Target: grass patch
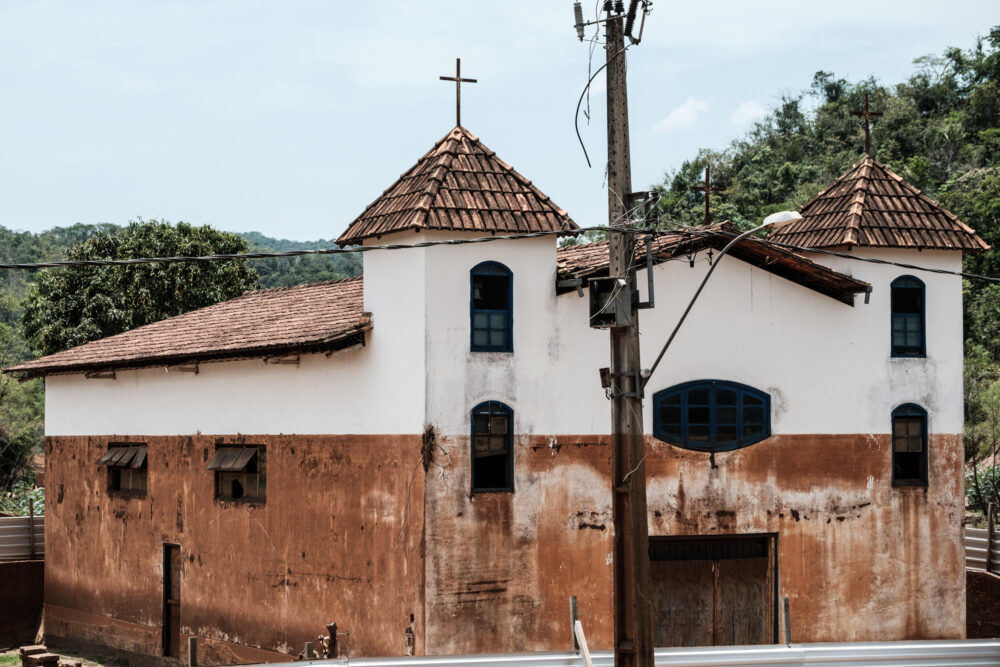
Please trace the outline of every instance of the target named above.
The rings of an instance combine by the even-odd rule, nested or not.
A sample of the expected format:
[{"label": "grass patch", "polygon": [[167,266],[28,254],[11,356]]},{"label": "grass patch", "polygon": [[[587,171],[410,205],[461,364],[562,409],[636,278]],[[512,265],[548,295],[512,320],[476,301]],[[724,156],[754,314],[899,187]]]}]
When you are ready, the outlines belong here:
[{"label": "grass patch", "polygon": [[14,651],[15,652],[0,653],[0,667],[12,667],[20,664],[20,658],[18,652]]}]

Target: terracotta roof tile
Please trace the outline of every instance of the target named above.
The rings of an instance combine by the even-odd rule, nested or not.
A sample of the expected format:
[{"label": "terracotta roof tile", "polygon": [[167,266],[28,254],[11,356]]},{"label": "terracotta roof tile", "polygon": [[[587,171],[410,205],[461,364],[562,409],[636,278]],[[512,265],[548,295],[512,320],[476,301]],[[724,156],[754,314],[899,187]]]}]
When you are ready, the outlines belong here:
[{"label": "terracotta roof tile", "polygon": [[432,229],[494,233],[526,233],[578,229],[577,225],[543,193],[464,128],[456,127],[438,143],[356,218],[336,242],[342,246],[357,243],[365,239],[408,229]]},{"label": "terracotta roof tile", "polygon": [[953,249],[978,252],[989,249],[988,244],[954,215],[904,181],[901,177],[870,157],[866,157],[841,176],[829,187],[801,208],[802,219],[791,223],[772,234],[770,239],[801,247],[821,247],[844,246],[937,249]]},{"label": "terracotta roof tile", "polygon": [[252,292],[243,296],[21,364],[5,371],[27,377],[70,372],[80,372],[177,364],[213,360],[268,356],[338,349],[363,341],[364,332],[371,328],[371,318],[363,312],[363,280],[359,278]]},{"label": "terracotta roof tile", "polygon": [[[727,254],[852,306],[854,295],[869,290],[867,283],[835,271],[799,255],[752,238],[747,238],[732,248]],[[659,234],[654,238],[652,251],[655,264],[710,248],[722,250],[738,233],[729,221],[704,227]],[[607,241],[560,247],[557,251],[557,280],[581,279],[585,283],[587,279],[608,275],[609,260]],[[636,244],[635,261],[640,268],[645,264],[645,242]],[[571,291],[573,287],[559,287],[560,292]]]}]

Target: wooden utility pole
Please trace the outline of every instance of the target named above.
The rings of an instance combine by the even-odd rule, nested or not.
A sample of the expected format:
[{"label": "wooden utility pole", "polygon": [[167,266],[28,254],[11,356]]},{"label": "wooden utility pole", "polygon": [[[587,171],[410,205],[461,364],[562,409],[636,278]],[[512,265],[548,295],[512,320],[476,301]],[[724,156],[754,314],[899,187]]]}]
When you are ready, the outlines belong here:
[{"label": "wooden utility pole", "polygon": [[626,203],[631,189],[629,134],[623,27],[620,15],[606,22],[607,132],[608,156],[607,173],[609,224],[611,228],[609,246],[609,276],[625,279],[631,290],[618,290],[618,298],[628,298],[630,302],[624,305],[632,314],[628,325],[610,328],[611,350],[610,368],[612,436],[612,474],[614,541],[613,563],[615,664],[619,667],[653,667],[653,660],[646,492],[645,449],[643,430],[639,346],[638,311],[631,297],[636,287],[633,258],[635,241],[631,231],[635,223]]}]

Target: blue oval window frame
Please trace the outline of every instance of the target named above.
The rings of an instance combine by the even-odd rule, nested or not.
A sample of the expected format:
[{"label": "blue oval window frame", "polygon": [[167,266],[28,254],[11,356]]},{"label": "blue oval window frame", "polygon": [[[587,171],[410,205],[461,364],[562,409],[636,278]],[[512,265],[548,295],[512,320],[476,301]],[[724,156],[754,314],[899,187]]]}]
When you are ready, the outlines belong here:
[{"label": "blue oval window frame", "polygon": [[653,397],[653,435],[659,440],[687,449],[709,452],[731,451],[755,444],[771,436],[771,402],[769,394],[744,384],[721,380],[697,380],[676,385],[656,392]]}]

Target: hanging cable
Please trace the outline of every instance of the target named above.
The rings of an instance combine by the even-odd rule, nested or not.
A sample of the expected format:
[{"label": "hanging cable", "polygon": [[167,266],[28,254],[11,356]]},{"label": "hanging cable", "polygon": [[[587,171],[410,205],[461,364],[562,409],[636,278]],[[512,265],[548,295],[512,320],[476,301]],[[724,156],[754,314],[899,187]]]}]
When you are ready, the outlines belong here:
[{"label": "hanging cable", "polygon": [[593,81],[607,66],[631,47],[631,44],[625,46],[604,63],[590,78],[587,83],[579,98],[574,117],[574,124],[577,137],[585,156],[589,168],[592,167],[587,150],[580,134],[578,121],[580,108],[585,95],[588,91]]}]

